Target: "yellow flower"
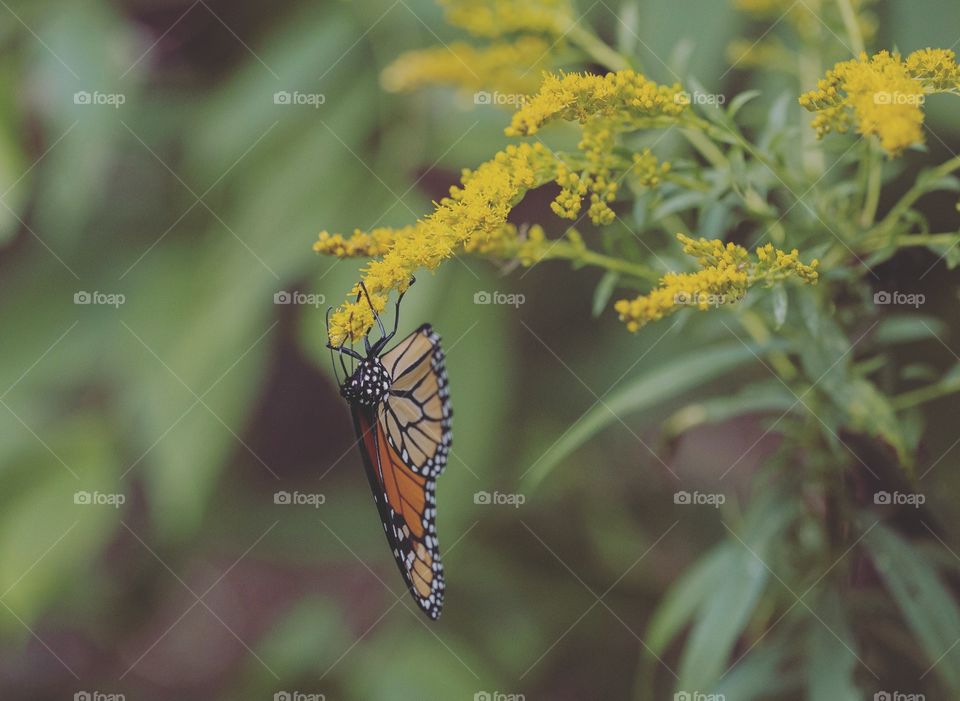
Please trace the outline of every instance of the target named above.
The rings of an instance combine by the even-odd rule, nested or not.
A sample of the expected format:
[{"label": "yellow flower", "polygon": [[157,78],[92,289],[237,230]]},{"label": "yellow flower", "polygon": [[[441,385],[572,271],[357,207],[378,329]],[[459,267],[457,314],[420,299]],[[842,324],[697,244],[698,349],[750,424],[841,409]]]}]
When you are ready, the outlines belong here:
[{"label": "yellow flower", "polygon": [[743,247],[717,240],[693,239],[682,234],[677,234],[685,253],[696,258],[701,270],[691,273],[667,273],[661,280],[659,286],[646,295],[617,301],[614,306],[621,320],[625,322],[629,331],[636,332],[647,323],[661,319],[683,308],[691,307],[703,310],[736,303],[741,300],[750,287],[758,283],[770,284],[791,277],[796,277],[805,283],[816,285],[818,261],[814,259],[809,266],[800,262],[797,249],[787,253],[768,244],[756,249],[756,260],[751,259],[749,252]]},{"label": "yellow flower", "polygon": [[956,54],[951,50],[929,48],[913,52],[908,56],[905,62],[907,72],[914,79],[920,81],[926,90],[932,92],[955,92],[960,90],[960,64],[957,63]]},{"label": "yellow flower", "polygon": [[428,85],[449,85],[471,91],[490,90],[494,89],[516,94],[528,94],[534,92],[539,84],[539,74],[551,58],[552,43],[539,36],[522,36],[511,42],[497,42],[485,47],[476,47],[468,43],[458,42],[402,54],[383,71],[380,81],[387,90],[396,92],[413,90]]},{"label": "yellow flower", "polygon": [[447,21],[452,25],[461,27],[474,36],[485,37],[497,37],[518,32],[537,33],[559,36],[565,32],[574,21],[570,3],[566,0],[440,0],[440,5],[445,8]]},{"label": "yellow flower", "polygon": [[633,155],[633,164],[632,175],[636,177],[639,184],[644,187],[649,188],[654,188],[658,186],[663,178],[671,171],[671,164],[668,162],[661,163],[648,147],[642,151]]},{"label": "yellow flower", "polygon": [[[348,240],[323,233],[314,247],[325,252],[349,251],[352,244],[357,251],[365,245],[388,245],[381,258],[371,261],[363,271],[363,280],[378,313],[384,308],[389,291],[404,291],[418,268],[433,269],[467,245],[480,246],[489,237],[499,235],[511,209],[528,191],[555,178],[556,160],[542,144],[524,144],[508,146],[474,171],[464,170],[460,186],[450,188],[450,195],[436,205],[434,212],[403,231],[403,235],[381,233],[379,243],[372,231],[369,240],[361,233]],[[360,289],[357,285],[351,292],[350,299],[331,315],[330,340],[333,345],[360,338],[373,326],[373,315],[366,299],[354,300]]]},{"label": "yellow flower", "polygon": [[351,237],[346,238],[339,234],[331,234],[325,231],[321,232],[318,240],[313,246],[314,251],[339,257],[377,257],[387,252],[397,237],[411,234],[414,226],[408,226],[400,229],[395,229],[388,227],[373,228],[369,233],[356,229]]},{"label": "yellow flower", "polygon": [[669,86],[660,85],[631,70],[623,70],[602,75],[572,73],[545,74],[539,91],[514,114],[511,124],[506,130],[507,136],[525,136],[535,134],[543,125],[555,120],[578,121],[582,123],[597,117],[614,119],[625,125],[641,126],[645,121],[661,117],[676,118],[688,108],[680,84]]},{"label": "yellow flower", "polygon": [[909,146],[924,143],[923,128],[924,114],[921,108],[927,94],[957,90],[960,75],[953,51],[927,49],[912,53],[905,62],[899,54],[883,51],[871,57],[861,53],[859,59],[838,63],[818,84],[818,88],[801,96],[799,101],[807,110],[818,113],[812,124],[820,137],[830,132],[846,133],[854,123],[858,132],[864,135],[878,137],[883,148],[891,155],[897,155]]}]

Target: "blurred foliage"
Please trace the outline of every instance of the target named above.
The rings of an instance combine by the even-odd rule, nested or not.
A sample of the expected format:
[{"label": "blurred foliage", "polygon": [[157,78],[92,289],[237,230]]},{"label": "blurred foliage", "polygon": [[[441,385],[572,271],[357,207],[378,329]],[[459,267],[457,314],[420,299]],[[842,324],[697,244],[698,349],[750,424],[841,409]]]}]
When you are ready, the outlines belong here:
[{"label": "blurred foliage", "polygon": [[[885,688],[949,699],[960,695],[955,422],[957,277],[938,257],[948,245],[877,250],[867,261],[877,278],[849,286],[828,271],[820,290],[774,288],[734,313],[684,315],[670,333],[654,324],[631,337],[605,308],[624,279],[549,263],[505,277],[489,263],[463,258],[422,279],[403,303],[401,333],[429,320],[443,334],[456,416],[454,454],[439,487],[439,528],[449,584],[445,616],[431,628],[406,599],[384,543],[325,349],[324,306],[277,305],[275,293],[296,290],[338,302],[357,279],[360,263],[315,257],[309,250],[318,230],[405,224],[424,214],[458,175],[502,147],[508,114],[440,89],[400,97],[382,92],[379,72],[404,51],[462,38],[432,2],[298,3],[8,0],[0,5],[0,471],[0,696],[13,699],[63,699],[83,690],[126,694],[128,699],[269,699],[282,690],[358,699],[470,698],[485,690],[552,698],[670,698],[675,689],[726,694],[726,699],[859,699]],[[678,74],[729,95],[758,88],[737,117],[764,150],[780,155],[813,140],[795,98],[810,82],[730,67],[724,53],[732,38],[760,39],[768,27],[714,0],[640,1],[578,8],[597,35],[663,82]],[[658,271],[684,265],[668,228],[685,216],[704,237],[736,232],[743,217],[729,195],[733,180],[753,181],[758,211],[771,215],[778,185],[743,149],[730,159],[727,189],[664,202],[639,197],[629,222],[658,248]],[[960,16],[953,3],[875,2],[879,47],[951,46]],[[911,152],[887,170],[881,215],[931,166],[960,148],[955,106],[930,100],[928,153]],[[923,202],[930,231],[957,231],[955,181],[935,178]],[[871,286],[926,294],[924,311],[861,315]],[[924,493],[924,508],[881,509],[872,502],[876,490]],[[678,475],[685,490],[726,495],[722,509],[675,505]],[[804,68],[815,77],[844,53],[825,37]],[[480,289],[524,294],[521,308],[471,304]],[[320,509],[274,504],[277,490],[325,494]],[[477,491],[524,492],[522,508],[474,504]],[[863,152],[825,141],[827,159],[853,168]],[[277,92],[324,95],[323,104],[276,104]],[[74,303],[83,292],[124,296],[120,306]],[[77,93],[124,96],[123,105],[77,104]],[[786,358],[798,368],[788,387],[769,374]],[[800,206],[794,213],[813,246],[818,223]],[[79,494],[123,496],[121,507],[83,503]],[[526,219],[548,216],[547,199],[530,197]],[[839,178],[830,184],[836,201],[855,195]],[[637,241],[611,249],[647,259]],[[660,146],[683,151],[678,134]]]}]

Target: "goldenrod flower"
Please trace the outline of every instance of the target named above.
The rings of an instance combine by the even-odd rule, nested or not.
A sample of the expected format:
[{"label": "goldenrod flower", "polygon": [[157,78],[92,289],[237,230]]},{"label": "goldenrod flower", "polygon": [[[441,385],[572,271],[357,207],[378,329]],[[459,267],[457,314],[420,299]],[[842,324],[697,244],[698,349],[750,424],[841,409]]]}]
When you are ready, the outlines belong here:
[{"label": "goldenrod flower", "polygon": [[528,33],[539,33],[558,36],[562,35],[574,21],[572,10],[568,0],[440,0],[441,6],[445,8],[447,21],[451,24],[463,28],[475,36],[484,37],[498,37],[519,32]]},{"label": "goldenrod flower", "polygon": [[[358,250],[365,246],[378,251],[381,244],[389,246],[380,259],[371,261],[363,271],[363,280],[378,313],[385,306],[388,292],[405,290],[414,272],[420,268],[433,269],[467,245],[480,246],[486,238],[500,232],[510,211],[527,191],[555,179],[556,160],[543,145],[526,143],[510,146],[474,170],[464,170],[460,186],[450,188],[450,195],[436,205],[434,212],[399,235],[381,232],[379,241],[375,233],[355,235],[351,240],[323,233],[314,248],[327,252]],[[373,324],[373,315],[366,299],[354,300],[360,289],[357,285],[351,292],[351,298],[331,316],[330,340],[333,345],[361,338]]]},{"label": "goldenrod flower", "polygon": [[909,146],[924,143],[923,128],[924,114],[921,107],[927,94],[938,92],[957,91],[960,74],[953,51],[928,49],[912,53],[905,62],[899,54],[883,51],[871,57],[861,53],[859,59],[838,63],[818,84],[818,89],[800,96],[800,104],[810,111],[818,113],[812,124],[820,137],[832,131],[845,134],[853,124],[860,134],[878,137],[883,148],[891,155],[897,155]]},{"label": "goldenrod flower", "polygon": [[633,166],[630,174],[635,177],[639,185],[649,188],[654,188],[658,186],[662,180],[671,171],[671,164],[668,162],[660,162],[658,158],[652,153],[651,149],[647,148],[642,151],[633,155]]},{"label": "goldenrod flower", "polygon": [[498,90],[513,94],[526,94],[534,92],[539,84],[540,73],[550,59],[554,42],[539,36],[520,36],[511,42],[497,42],[485,47],[476,47],[468,43],[458,42],[402,54],[383,71],[381,78],[383,86],[388,90],[397,92],[413,90],[428,85],[448,85],[472,91]]},{"label": "goldenrod flower", "polygon": [[510,136],[534,135],[543,125],[555,120],[578,121],[582,123],[597,117],[614,119],[623,124],[641,126],[644,121],[661,117],[676,118],[687,109],[682,87],[678,84],[671,86],[660,85],[631,70],[625,70],[601,75],[572,73],[545,74],[539,91],[514,115],[506,134]]},{"label": "goldenrod flower", "polygon": [[357,228],[351,237],[346,238],[340,234],[331,234],[326,231],[320,232],[318,241],[313,246],[314,251],[339,257],[377,257],[386,253],[393,244],[397,237],[413,234],[414,226],[408,226],[400,229],[385,227],[376,228],[367,233]]},{"label": "goldenrod flower", "polygon": [[908,74],[923,85],[925,90],[932,92],[957,92],[960,88],[960,66],[957,62],[956,55],[952,50],[927,48],[913,52],[907,58],[905,63]]},{"label": "goldenrod flower", "polygon": [[797,249],[787,253],[768,244],[756,249],[756,260],[751,259],[749,252],[743,247],[718,240],[694,239],[678,233],[685,253],[696,258],[702,270],[691,273],[668,273],[662,278],[658,287],[649,293],[633,299],[621,299],[613,306],[630,332],[636,332],[647,323],[661,319],[683,308],[691,307],[703,310],[736,303],[741,300],[750,287],[758,283],[771,284],[789,277],[796,277],[805,283],[814,284],[818,281],[818,261],[814,260],[808,265],[801,263]]}]

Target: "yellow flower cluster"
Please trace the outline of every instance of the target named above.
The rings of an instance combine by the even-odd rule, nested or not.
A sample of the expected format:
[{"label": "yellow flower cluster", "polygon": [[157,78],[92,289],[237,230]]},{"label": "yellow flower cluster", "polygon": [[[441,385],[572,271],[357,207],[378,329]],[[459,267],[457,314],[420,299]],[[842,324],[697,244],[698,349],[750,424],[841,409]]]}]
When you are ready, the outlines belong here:
[{"label": "yellow flower cluster", "polygon": [[551,209],[561,218],[576,219],[581,209],[583,196],[590,195],[590,206],[587,214],[595,224],[602,225],[612,223],[616,216],[608,204],[616,199],[618,180],[612,172],[620,165],[622,159],[615,154],[616,132],[613,124],[607,120],[597,119],[584,124],[581,140],[578,146],[584,157],[583,167],[578,171],[563,162],[558,168],[556,182],[562,189],[551,205]]},{"label": "yellow flower cluster", "polygon": [[924,143],[923,128],[924,114],[921,107],[927,94],[960,90],[960,70],[953,51],[926,49],[912,54],[904,61],[899,54],[883,51],[871,57],[863,54],[857,59],[839,63],[819,81],[817,89],[800,96],[800,104],[811,112],[818,112],[812,124],[820,137],[830,132],[846,133],[854,123],[858,132],[864,135],[878,137],[883,148],[891,155],[897,155],[909,146]]},{"label": "yellow flower cluster", "polygon": [[[462,251],[499,260],[516,260],[527,268],[543,259],[553,242],[548,241],[541,226],[535,224],[525,232],[512,223],[506,223],[482,236],[474,237],[464,243]],[[313,244],[314,251],[343,258],[356,257],[379,257],[387,253],[398,239],[408,237],[418,233],[418,224],[398,228],[382,227],[365,232],[357,228],[350,237],[321,231],[318,241]]]},{"label": "yellow flower cluster", "polygon": [[415,227],[411,225],[397,229],[390,227],[381,227],[373,229],[368,233],[356,228],[353,235],[347,238],[339,234],[331,234],[325,230],[320,233],[318,241],[314,243],[313,250],[320,253],[341,257],[378,257],[386,253],[398,237],[410,235],[414,232]]},{"label": "yellow flower cluster", "polygon": [[565,32],[573,22],[573,16],[570,4],[567,0],[439,0],[444,9],[447,22],[464,29],[474,36],[483,37],[498,37],[519,32],[536,33],[559,36]]},{"label": "yellow flower cluster", "polygon": [[654,188],[658,186],[662,180],[671,171],[671,164],[668,162],[660,162],[658,158],[652,153],[651,149],[647,148],[642,151],[633,155],[633,165],[631,173],[637,180],[639,185],[648,188]]},{"label": "yellow flower cluster", "polygon": [[428,85],[447,85],[474,91],[497,89],[508,93],[528,94],[534,92],[539,84],[539,76],[549,60],[552,45],[541,36],[522,36],[511,42],[497,42],[484,47],[477,47],[464,42],[454,42],[450,44],[402,54],[382,72],[381,81],[385,89],[395,92],[415,90]]},{"label": "yellow flower cluster", "polygon": [[[314,246],[319,250],[333,253],[383,245],[386,249],[380,258],[370,262],[363,271],[363,279],[377,312],[383,309],[390,291],[404,292],[415,271],[420,268],[433,269],[468,244],[478,246],[488,237],[500,233],[511,209],[527,191],[556,178],[556,159],[543,145],[526,143],[510,146],[474,170],[464,170],[460,186],[451,187],[450,194],[436,205],[434,212],[404,230],[402,235],[384,233],[355,236],[350,239],[324,233]],[[360,338],[373,326],[373,315],[366,299],[354,301],[353,297],[359,293],[359,284],[351,291],[351,298],[330,317],[330,340],[333,345]]]},{"label": "yellow flower cluster", "polygon": [[646,295],[617,301],[614,307],[630,332],[636,332],[647,323],[658,320],[687,307],[703,310],[736,303],[741,300],[750,287],[758,283],[771,284],[789,277],[796,277],[805,283],[814,284],[818,281],[818,261],[814,260],[808,265],[800,262],[797,249],[787,253],[768,244],[756,249],[756,260],[741,246],[716,240],[694,239],[678,233],[684,252],[696,258],[701,270],[691,273],[668,273],[662,278],[658,287]]},{"label": "yellow flower cluster", "polygon": [[951,50],[927,48],[913,52],[907,58],[905,62],[907,72],[914,79],[920,82],[928,92],[957,92],[960,88],[960,69],[955,52]]},{"label": "yellow flower cluster", "polygon": [[505,133],[509,136],[526,136],[535,134],[543,125],[555,120],[578,121],[582,123],[596,117],[612,119],[626,126],[641,126],[643,122],[662,117],[677,118],[687,109],[684,91],[679,84],[668,86],[660,85],[631,70],[624,70],[602,75],[573,73],[545,74],[539,91],[515,113]]}]

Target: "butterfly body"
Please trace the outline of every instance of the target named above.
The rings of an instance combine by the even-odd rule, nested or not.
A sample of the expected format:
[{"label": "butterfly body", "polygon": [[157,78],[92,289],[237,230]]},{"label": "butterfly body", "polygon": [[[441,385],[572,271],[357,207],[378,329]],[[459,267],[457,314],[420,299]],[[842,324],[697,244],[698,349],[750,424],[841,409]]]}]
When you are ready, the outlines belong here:
[{"label": "butterfly body", "polygon": [[443,355],[439,338],[428,325],[423,325],[387,352],[381,352],[393,333],[385,334],[375,345],[366,344],[366,357],[342,348],[333,348],[358,360],[356,370],[348,373],[339,390],[350,405],[360,453],[389,546],[406,585],[417,604],[433,620],[440,616],[444,598],[444,579],[436,528],[436,480],[445,467],[452,440],[451,423],[452,417]]},{"label": "butterfly body", "polygon": [[344,383],[341,387],[341,394],[349,403],[364,406],[376,406],[390,390],[391,382],[389,374],[379,358],[373,357],[360,362],[353,374]]}]

